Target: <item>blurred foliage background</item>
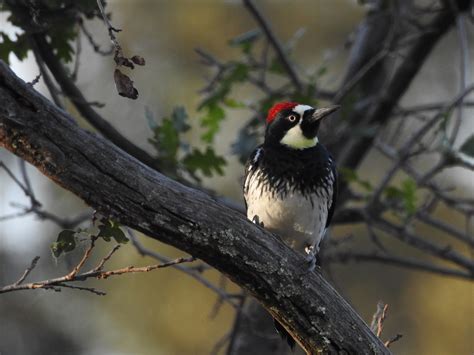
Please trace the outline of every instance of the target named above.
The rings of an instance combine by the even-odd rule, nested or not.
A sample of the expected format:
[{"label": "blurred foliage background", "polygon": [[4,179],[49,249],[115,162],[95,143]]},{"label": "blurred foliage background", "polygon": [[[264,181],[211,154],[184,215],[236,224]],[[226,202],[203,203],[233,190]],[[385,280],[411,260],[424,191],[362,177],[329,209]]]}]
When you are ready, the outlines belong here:
[{"label": "blurred foliage background", "polygon": [[[217,340],[227,332],[233,321],[233,310],[225,304],[214,318],[210,316],[217,296],[197,282],[176,270],[166,269],[144,274],[130,275],[94,282],[95,286],[108,293],[102,297],[73,290],[64,290],[59,293],[43,290],[0,295],[0,354],[208,354]],[[107,104],[100,112],[125,135],[149,152],[154,152],[148,140],[153,136],[146,118],[147,109],[157,118],[167,116],[177,104],[184,106],[190,116],[191,129],[184,134],[191,144],[201,146],[202,129],[197,108],[202,98],[198,92],[205,83],[202,78],[209,75],[209,70],[199,63],[194,48],[203,48],[225,61],[239,57],[239,49],[230,46],[227,41],[257,26],[238,0],[115,0],[108,3],[113,24],[124,30],[117,35],[125,52],[138,54],[147,59],[147,65],[131,73],[141,96],[135,101],[127,100],[115,94],[112,57],[97,56],[84,40],[77,84],[88,97]],[[327,271],[331,282],[366,321],[370,319],[380,298],[390,305],[384,333],[388,337],[402,332],[404,338],[393,345],[393,352],[401,354],[474,354],[474,284],[466,281],[382,265],[352,263],[333,266]],[[293,54],[300,66],[309,72],[323,66],[328,69],[322,83],[330,88],[341,80],[347,55],[346,42],[364,15],[365,9],[353,0],[268,0],[259,2],[259,6],[271,21],[276,34],[285,42],[304,28]],[[18,277],[36,254],[42,256],[39,267],[30,278],[34,280],[63,274],[81,256],[79,251],[53,259],[49,246],[56,238],[59,229],[50,223],[27,217],[0,223],[0,282],[7,285]],[[430,102],[444,98],[456,89],[458,54],[454,34],[450,34],[441,41],[403,99],[406,104]],[[233,142],[239,129],[249,118],[248,111],[236,109],[227,110],[227,116],[215,138],[215,150],[227,160],[223,176],[204,177],[203,183],[224,195],[241,200],[242,165],[231,151],[229,142]],[[72,195],[55,186],[29,166],[37,197],[51,211],[63,215],[74,215],[86,207]],[[1,173],[0,178],[0,216],[13,212],[10,201],[20,202],[26,197]],[[144,265],[154,261],[140,256],[131,245],[127,245],[113,258],[111,266]],[[362,178],[372,180],[385,171],[386,161],[376,154],[371,154],[360,169]],[[10,57],[15,73],[29,82],[38,74],[31,53],[24,63]],[[463,176],[450,170],[443,178],[459,187],[460,194],[474,196],[472,176]],[[333,239],[351,234],[362,245],[366,243],[364,231],[353,226],[335,228]],[[108,36],[102,23],[97,20],[87,26],[105,48],[108,44]],[[144,244],[172,257],[182,255],[171,247],[140,237]],[[449,210],[439,210],[454,225],[465,228],[461,218]],[[0,158],[16,172],[16,158],[4,151],[0,151]],[[473,119],[462,127],[461,137],[467,137],[474,129]],[[12,34],[16,32],[1,14],[0,29]],[[249,97],[253,92],[245,87],[236,92],[236,97]],[[111,246],[103,242],[97,254],[106,253]],[[394,242],[386,245],[395,248],[405,248]],[[218,272],[212,272],[211,279],[218,281]],[[469,36],[473,44],[474,35],[471,25]],[[88,125],[77,116],[82,125]]]}]

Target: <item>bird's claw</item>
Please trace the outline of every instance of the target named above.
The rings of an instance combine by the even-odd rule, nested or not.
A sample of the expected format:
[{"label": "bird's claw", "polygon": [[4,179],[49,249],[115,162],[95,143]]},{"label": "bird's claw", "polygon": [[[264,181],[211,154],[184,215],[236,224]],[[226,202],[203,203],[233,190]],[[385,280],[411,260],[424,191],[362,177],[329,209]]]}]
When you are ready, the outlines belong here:
[{"label": "bird's claw", "polygon": [[317,266],[316,261],[317,263],[317,259],[316,255],[317,251],[315,250],[314,246],[309,246],[305,248],[305,252],[307,253],[306,260],[307,264],[308,262],[308,267],[307,271],[310,272],[314,271],[315,270]]},{"label": "bird's claw", "polygon": [[263,220],[261,223],[258,215],[255,215],[252,220],[253,223],[258,225],[262,227],[263,229],[264,225]]}]

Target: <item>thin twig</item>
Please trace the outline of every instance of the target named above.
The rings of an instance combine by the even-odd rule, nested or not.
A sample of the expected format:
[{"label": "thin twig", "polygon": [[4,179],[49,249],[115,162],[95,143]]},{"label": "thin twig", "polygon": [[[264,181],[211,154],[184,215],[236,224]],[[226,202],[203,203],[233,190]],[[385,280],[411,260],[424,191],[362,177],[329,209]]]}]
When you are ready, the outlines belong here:
[{"label": "thin twig", "polygon": [[415,259],[386,254],[381,254],[376,251],[368,252],[359,252],[351,250],[349,251],[333,251],[325,254],[324,259],[327,263],[332,263],[336,262],[341,263],[346,263],[350,261],[359,262],[374,262],[386,265],[391,265],[406,268],[410,270],[428,272],[436,274],[470,280],[474,280],[474,274],[467,271],[463,271],[458,269],[445,267]]},{"label": "thin twig", "polygon": [[[212,283],[200,274],[199,272],[192,268],[177,264],[171,266],[188,275],[196,280],[214,292],[226,302],[236,308],[237,306],[234,300],[241,298],[241,295],[234,294],[230,294],[224,291]],[[153,258],[163,263],[167,263],[171,260],[167,258],[154,251],[152,251],[144,247],[138,240],[136,236],[133,231],[127,228],[128,235],[132,244],[136,248],[137,252],[143,256],[148,256]]]},{"label": "thin twig", "polygon": [[110,252],[99,262],[98,266],[86,272],[78,273],[83,267],[88,259],[89,259],[94,248],[97,237],[92,237],[90,246],[86,250],[83,256],[77,265],[67,274],[61,277],[35,282],[24,284],[22,283],[35,266],[38,258],[33,259],[31,266],[27,269],[17,282],[13,284],[5,286],[0,289],[0,294],[15,291],[31,289],[45,289],[59,291],[63,288],[69,288],[87,291],[100,295],[105,295],[105,293],[94,288],[74,285],[70,282],[84,281],[90,278],[105,279],[112,276],[116,276],[131,273],[149,272],[153,270],[174,266],[180,264],[194,261],[195,257],[179,258],[163,263],[141,267],[127,266],[129,267],[106,271],[101,271],[104,265],[118,248],[115,248]]},{"label": "thin twig", "polygon": [[36,266],[40,258],[39,256],[36,256],[31,262],[30,266],[25,270],[23,274],[23,275],[12,285],[17,286],[23,283],[26,278]]},{"label": "thin twig", "polygon": [[115,32],[119,32],[122,30],[117,28],[113,27],[106,14],[102,2],[102,0],[97,0],[97,2],[101,15],[106,26],[108,30],[109,36],[113,45],[114,45],[116,51],[120,51],[121,53],[121,47],[115,35]]},{"label": "thin twig", "polygon": [[228,333],[227,333],[217,341],[213,347],[210,352],[210,355],[218,355],[220,350],[229,342],[231,334],[229,331]]},{"label": "thin twig", "polygon": [[91,242],[89,246],[86,250],[83,256],[79,262],[66,277],[67,282],[68,281],[73,280],[77,274],[81,269],[89,258],[95,246],[95,243],[98,238],[97,236],[92,236],[91,238]]},{"label": "thin twig", "polygon": [[62,102],[59,97],[59,91],[55,85],[49,74],[42,58],[38,51],[37,45],[34,41],[30,41],[32,47],[35,60],[39,68],[45,84],[48,89],[50,95],[55,105],[63,109],[65,108]]},{"label": "thin twig", "polygon": [[32,81],[28,83],[29,85],[34,86],[38,83],[41,77],[41,71]]},{"label": "thin twig", "polygon": [[105,264],[113,255],[121,246],[122,245],[118,244],[114,246],[114,247],[99,263],[99,264],[92,270],[96,272],[98,271],[102,271],[103,268]]},{"label": "thin twig", "polygon": [[[465,19],[465,14],[460,13],[456,3],[451,0],[450,3],[455,9],[457,13],[456,20],[456,24],[457,32],[459,40],[459,44],[461,53],[460,58],[460,78],[459,82],[460,88],[460,93],[467,89],[466,88],[467,83],[470,77],[470,67],[469,44],[466,28]],[[463,118],[464,107],[463,105],[464,97],[459,102],[457,109],[457,115],[453,127],[449,141],[452,146],[458,134]]]},{"label": "thin twig", "polygon": [[87,28],[84,23],[82,19],[79,22],[82,31],[86,37],[89,43],[92,47],[95,52],[100,54],[101,55],[106,56],[112,54],[114,50],[114,46],[112,44],[109,49],[104,50],[100,48],[100,47],[95,41],[92,35]]},{"label": "thin twig", "polygon": [[278,39],[273,32],[269,23],[262,14],[257,8],[252,0],[244,0],[243,3],[249,10],[257,22],[264,32],[268,40],[272,45],[276,53],[279,60],[283,66],[290,77],[293,84],[297,90],[301,90],[303,86],[297,74]]},{"label": "thin twig", "polygon": [[376,333],[378,337],[379,336],[378,331],[381,317],[385,318],[385,308],[387,305],[382,301],[378,301],[376,310],[372,318],[371,325],[370,323],[370,328],[375,335]]},{"label": "thin twig", "polygon": [[401,339],[403,336],[403,335],[399,333],[397,334],[393,337],[384,343],[384,345],[388,348],[389,348],[391,344]]}]

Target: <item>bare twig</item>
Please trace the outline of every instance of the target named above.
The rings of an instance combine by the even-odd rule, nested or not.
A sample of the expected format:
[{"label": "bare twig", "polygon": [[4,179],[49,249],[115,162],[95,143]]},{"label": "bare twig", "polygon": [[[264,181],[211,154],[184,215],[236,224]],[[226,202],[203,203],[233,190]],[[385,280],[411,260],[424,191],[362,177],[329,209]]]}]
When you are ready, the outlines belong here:
[{"label": "bare twig", "polygon": [[113,255],[121,246],[122,245],[118,244],[114,246],[114,247],[99,263],[93,270],[94,271],[102,271],[103,268],[105,264]]},{"label": "bare twig", "polygon": [[388,304],[386,304],[382,301],[377,302],[377,308],[375,313],[374,313],[370,327],[371,330],[380,338],[381,334],[382,334],[384,322],[386,317],[386,313],[388,308]]},{"label": "bare twig", "polygon": [[76,47],[74,64],[74,68],[72,73],[71,74],[71,79],[75,82],[77,79],[78,74],[80,65],[80,60],[82,49],[82,45],[81,34],[80,31],[77,35],[76,42]]},{"label": "bare twig", "polygon": [[325,262],[333,263],[331,262],[345,263],[350,261],[359,262],[374,262],[387,265],[391,265],[404,268],[411,270],[429,272],[434,274],[453,277],[470,280],[474,280],[474,276],[472,273],[453,268],[449,268],[426,262],[417,259],[413,259],[387,254],[382,254],[376,251],[368,252],[360,252],[352,250],[346,251],[342,250],[340,251],[332,251],[324,255]]},{"label": "bare twig", "polygon": [[37,256],[31,261],[31,265],[25,270],[23,274],[23,275],[12,285],[17,286],[23,283],[26,278],[36,266],[38,261],[40,258],[41,257]]},{"label": "bare twig", "polygon": [[40,55],[37,47],[35,41],[30,41],[33,49],[33,53],[37,64],[39,68],[45,84],[47,88],[54,103],[61,108],[65,108],[59,96],[59,91],[55,85],[48,72],[43,60]]},{"label": "bare twig", "polygon": [[[200,274],[200,272],[195,269],[181,265],[177,264],[171,266],[183,272],[196,280],[214,292],[223,300],[235,308],[238,307],[234,300],[242,297],[238,294],[230,294],[226,292],[212,283]],[[171,260],[167,258],[154,251],[152,251],[144,247],[138,240],[136,236],[128,227],[127,230],[130,240],[135,247],[138,253],[139,253],[143,256],[148,256],[153,258],[163,263],[167,263]]]},{"label": "bare twig", "polygon": [[393,337],[384,343],[384,345],[388,348],[389,348],[391,344],[399,340],[403,337],[403,335],[399,333],[400,334],[397,334]]},{"label": "bare twig", "polygon": [[109,36],[113,45],[114,45],[115,49],[116,52],[120,52],[121,54],[122,50],[121,47],[115,35],[115,32],[119,32],[122,30],[117,28],[113,27],[106,13],[101,0],[97,0],[97,2],[101,15],[106,26],[108,30]]},{"label": "bare twig", "polygon": [[41,72],[30,82],[28,83],[32,86],[35,86],[39,81],[41,77]]},{"label": "bare twig", "polygon": [[83,20],[78,21],[82,31],[86,37],[89,43],[92,47],[95,52],[105,56],[112,54],[114,50],[114,45],[112,44],[109,49],[104,50],[96,43],[92,35],[89,31],[85,25]]},{"label": "bare twig", "polygon": [[132,273],[151,272],[149,271],[195,261],[195,257],[179,258],[163,263],[141,267],[129,266],[124,268],[106,271],[102,270],[103,266],[111,257],[119,247],[114,247],[98,264],[96,267],[87,272],[79,273],[89,259],[95,246],[96,237],[92,237],[90,246],[87,248],[78,264],[67,274],[61,277],[35,282],[24,284],[22,283],[28,275],[35,267],[39,257],[34,258],[30,266],[23,274],[18,281],[13,284],[5,286],[0,289],[0,294],[15,291],[31,289],[47,289],[59,291],[63,288],[69,288],[88,291],[98,295],[105,295],[105,293],[94,288],[74,285],[70,282],[84,281],[90,278],[105,279],[109,277]]},{"label": "bare twig", "polygon": [[[460,92],[466,91],[466,86],[470,76],[470,66],[469,45],[465,21],[465,14],[460,13],[455,2],[451,0],[450,3],[455,9],[457,13],[456,20],[456,26],[459,40],[459,44],[461,53],[460,58],[460,78],[459,82],[460,88]],[[464,98],[462,98],[459,102],[457,109],[457,116],[455,120],[449,140],[450,144],[453,144],[458,134],[462,121],[464,108],[463,104]]]},{"label": "bare twig", "polygon": [[231,333],[229,332],[217,341],[213,347],[210,352],[210,355],[218,355],[220,350],[227,344],[230,340]]},{"label": "bare twig", "polygon": [[297,74],[278,39],[273,32],[269,23],[262,14],[257,8],[252,0],[244,0],[243,2],[255,19],[264,32],[269,41],[274,49],[277,55],[279,60],[286,71],[290,77],[293,84],[297,90],[301,90],[303,86]]},{"label": "bare twig", "polygon": [[[219,295],[218,295],[215,303],[210,313],[209,318],[214,319],[218,314],[220,309],[224,302],[224,299]],[[219,277],[219,282],[218,287],[225,292],[226,292],[226,287],[227,279],[222,273]]]},{"label": "bare twig", "polygon": [[86,250],[83,256],[79,262],[72,270],[69,274],[66,275],[66,281],[70,281],[73,280],[89,258],[95,246],[95,243],[98,238],[97,236],[92,236],[90,245]]}]

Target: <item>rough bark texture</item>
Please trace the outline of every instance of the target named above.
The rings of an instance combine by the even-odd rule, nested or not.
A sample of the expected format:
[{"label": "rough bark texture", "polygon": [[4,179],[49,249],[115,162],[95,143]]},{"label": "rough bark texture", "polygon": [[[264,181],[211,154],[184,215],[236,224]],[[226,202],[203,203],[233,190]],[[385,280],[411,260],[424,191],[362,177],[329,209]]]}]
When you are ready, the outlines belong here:
[{"label": "rough bark texture", "polygon": [[158,173],[125,153],[111,143],[78,127],[66,113],[53,105],[30,86],[17,78],[7,65],[0,61],[0,145],[34,165],[50,178],[83,199],[88,204],[102,213],[111,217],[154,238],[174,246],[203,260],[218,269],[257,298],[274,317],[280,320],[307,352],[316,353],[320,348],[329,353],[372,354],[389,354],[388,350],[340,295],[317,273],[306,273],[306,263],[302,257],[279,241],[277,237],[246,220],[244,216],[218,203],[207,195],[179,184]]}]

